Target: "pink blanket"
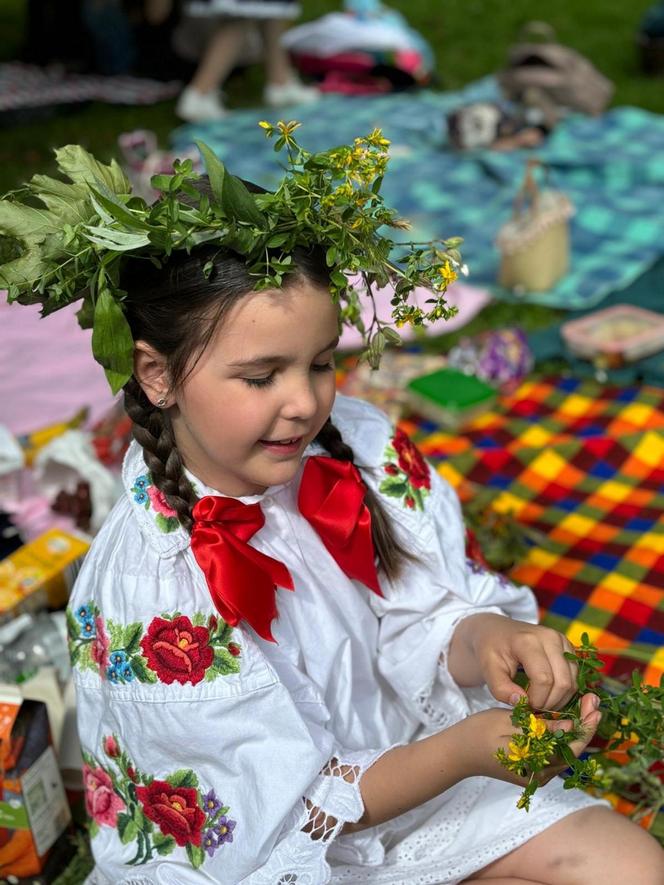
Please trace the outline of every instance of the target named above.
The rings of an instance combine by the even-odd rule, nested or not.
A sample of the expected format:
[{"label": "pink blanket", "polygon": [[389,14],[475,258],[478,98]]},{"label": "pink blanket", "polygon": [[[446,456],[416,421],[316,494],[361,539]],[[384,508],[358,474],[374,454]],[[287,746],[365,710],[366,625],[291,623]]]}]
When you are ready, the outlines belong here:
[{"label": "pink blanket", "polygon": [[[16,435],[27,433],[53,423],[70,419],[83,405],[90,408],[90,422],[95,422],[107,412],[114,401],[102,370],[92,357],[90,343],[91,332],[79,329],[75,315],[78,304],[65,308],[42,320],[37,306],[27,307],[6,304],[5,292],[0,291],[0,422]],[[459,314],[448,322],[440,322],[431,328],[431,333],[438,334],[456,329],[468,322],[490,300],[487,291],[456,282],[449,290],[448,302],[459,307]],[[392,290],[388,288],[377,293],[378,316],[389,317]],[[347,349],[357,348],[361,344],[359,333],[346,327],[340,345]],[[407,340],[412,335],[412,330],[404,328],[401,335]],[[418,297],[422,304],[429,293],[422,290]],[[367,298],[366,323],[370,321],[370,306]]]}]

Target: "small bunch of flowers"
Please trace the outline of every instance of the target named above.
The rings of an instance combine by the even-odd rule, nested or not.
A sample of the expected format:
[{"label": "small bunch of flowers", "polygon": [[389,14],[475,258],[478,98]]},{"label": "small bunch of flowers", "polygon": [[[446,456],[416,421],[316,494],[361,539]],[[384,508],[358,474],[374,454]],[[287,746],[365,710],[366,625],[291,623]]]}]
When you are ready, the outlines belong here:
[{"label": "small bunch of flowers", "polygon": [[[634,671],[629,685],[601,676],[602,661],[598,658],[598,650],[583,633],[579,647],[572,653],[565,653],[565,657],[577,665],[577,694],[559,711],[538,711],[537,717],[524,697],[514,708],[511,722],[521,730],[513,735],[507,749],[499,749],[495,755],[507,769],[528,780],[517,805],[528,810],[531,798],[539,786],[538,774],[549,765],[567,766],[564,785],[566,789],[578,787],[630,801],[632,819],[647,823],[654,835],[664,842],[664,833],[656,815],[664,809],[664,676],[658,685],[644,684],[640,672]],[[602,746],[591,745],[582,759],[575,756],[568,744],[581,735],[580,697],[590,691],[599,696],[602,718],[596,734]],[[545,720],[568,719],[572,721],[572,730],[551,729]]]}]

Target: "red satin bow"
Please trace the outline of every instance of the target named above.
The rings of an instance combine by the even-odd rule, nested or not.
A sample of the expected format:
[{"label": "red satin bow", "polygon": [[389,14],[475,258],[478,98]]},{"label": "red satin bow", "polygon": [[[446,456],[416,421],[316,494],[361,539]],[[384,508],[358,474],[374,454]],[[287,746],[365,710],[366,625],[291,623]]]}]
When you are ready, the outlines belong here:
[{"label": "red satin bow", "polygon": [[350,462],[322,456],[308,457],[304,470],[298,496],[298,505],[301,513],[315,529],[327,549],[347,576],[360,581],[376,593],[382,596],[377,574],[371,531],[371,515],[364,501],[366,488],[356,467]]},{"label": "red satin bow", "polygon": [[191,538],[192,551],[205,576],[215,606],[227,623],[235,627],[241,619],[247,621],[259,635],[268,640],[275,641],[271,631],[271,622],[277,615],[275,586],[294,590],[291,574],[284,564],[254,549],[247,542],[264,524],[264,517],[259,503],[248,505],[230,498],[207,496],[199,500],[193,508],[194,525]]}]

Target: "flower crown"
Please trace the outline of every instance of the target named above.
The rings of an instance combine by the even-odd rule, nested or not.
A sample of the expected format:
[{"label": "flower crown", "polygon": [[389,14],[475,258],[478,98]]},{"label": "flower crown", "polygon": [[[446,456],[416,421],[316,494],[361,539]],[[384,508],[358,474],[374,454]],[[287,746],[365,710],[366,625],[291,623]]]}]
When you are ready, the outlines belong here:
[{"label": "flower crown", "polygon": [[[212,192],[210,199],[193,185],[199,177],[190,160],[175,161],[173,175],[154,175],[152,185],[162,196],[152,206],[131,192],[131,184],[115,160],[105,166],[77,144],[55,150],[58,168],[71,183],[37,174],[25,187],[0,200],[0,232],[19,241],[20,255],[0,265],[0,286],[7,287],[9,302],[41,304],[43,317],[81,298],[80,326],[92,329],[93,357],[102,365],[114,394],[132,376],[133,340],[122,306],[126,295],[119,287],[120,267],[128,254],[161,266],[176,249],[189,251],[202,244],[230,249],[244,258],[258,290],[280,287],[293,266],[292,252],[298,247],[322,247],[329,271],[331,297],[340,304],[342,320],[362,333],[367,358],[375,368],[387,342],[400,343],[398,328],[407,323],[418,326],[453,315],[443,296],[460,265],[460,237],[421,244],[398,244],[379,232],[384,227],[406,229],[410,226],[385,205],[379,192],[388,161],[389,142],[378,129],[348,145],[313,154],[303,149],[293,135],[300,123],[260,123],[268,138],[276,137],[274,148],[287,154],[285,174],[274,192],[252,194],[240,179],[230,174],[208,146],[198,141]],[[368,329],[361,318],[360,291],[373,298],[374,288],[393,283],[392,324],[381,321],[374,310]],[[433,292],[424,309],[408,301],[416,286],[425,286]],[[360,290],[349,282],[347,274],[360,275]],[[202,269],[207,278],[214,268],[212,259]]]}]

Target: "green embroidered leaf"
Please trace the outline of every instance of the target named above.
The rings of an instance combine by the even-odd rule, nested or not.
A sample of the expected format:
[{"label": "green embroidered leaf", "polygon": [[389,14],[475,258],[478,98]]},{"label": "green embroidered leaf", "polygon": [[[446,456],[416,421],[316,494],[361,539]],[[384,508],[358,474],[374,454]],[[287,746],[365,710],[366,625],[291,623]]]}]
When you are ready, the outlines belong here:
[{"label": "green embroidered leaf", "polygon": [[58,168],[76,184],[83,183],[98,187],[100,182],[113,193],[120,194],[128,194],[131,190],[130,182],[116,161],[112,160],[110,165],[106,165],[98,161],[80,145],[67,145],[55,151]]},{"label": "green embroidered leaf", "polygon": [[186,845],[186,853],[193,868],[198,869],[203,863],[205,859],[205,855],[204,851],[201,847],[195,846],[190,843]]},{"label": "green embroidered leaf", "polygon": [[217,619],[217,627],[211,635],[211,643],[218,644],[226,644],[231,639],[233,632],[233,627],[225,622],[223,619]]},{"label": "green embroidered leaf", "polygon": [[138,650],[140,646],[139,644],[143,631],[143,625],[139,622],[135,622],[125,627],[122,633],[123,641],[122,645],[128,656],[135,654]]},{"label": "green embroidered leaf", "polygon": [[146,658],[138,654],[134,654],[131,659],[131,665],[135,675],[139,682],[153,684],[158,681],[157,675],[148,667]]},{"label": "green embroidered leaf", "polygon": [[95,305],[92,345],[94,357],[103,367],[114,394],[118,392],[131,376],[133,371],[133,340],[129,326],[120,305],[113,297],[109,291],[105,289],[101,293]]},{"label": "green embroidered leaf", "polygon": [[207,617],[201,612],[195,612],[192,617],[191,620],[193,626],[206,626]]},{"label": "green embroidered leaf", "polygon": [[138,828],[131,815],[123,812],[117,815],[117,828],[122,844],[127,844],[135,839],[138,834]]},{"label": "green embroidered leaf", "polygon": [[198,787],[198,779],[195,773],[190,769],[180,769],[167,777],[166,780],[172,787]]},{"label": "green embroidered leaf", "polygon": [[227,675],[232,673],[236,673],[240,671],[240,664],[237,658],[230,653],[226,648],[220,647],[215,649],[212,667],[215,671],[223,675]]},{"label": "green embroidered leaf", "polygon": [[69,607],[65,611],[68,637],[71,640],[77,640],[80,635],[80,626],[73,613]]},{"label": "green embroidered leaf", "polygon": [[212,190],[228,219],[248,223],[260,228],[265,226],[265,218],[258,208],[252,196],[240,179],[228,173],[224,165],[207,145],[200,141],[195,141],[197,146],[201,152]]},{"label": "green embroidered leaf", "polygon": [[74,667],[78,664],[80,656],[80,646],[74,644],[70,642],[69,647],[71,666]]},{"label": "green embroidered leaf", "polygon": [[88,832],[91,839],[95,837],[99,832],[99,824],[94,820],[88,820]]},{"label": "green embroidered leaf", "polygon": [[78,665],[81,670],[89,669],[95,672],[99,672],[99,665],[91,658],[91,643],[86,643],[79,646],[79,650]]},{"label": "green embroidered leaf", "polygon": [[155,523],[160,530],[165,533],[169,533],[176,530],[179,526],[179,520],[175,517],[167,517],[160,513],[155,516]]},{"label": "green embroidered leaf", "polygon": [[424,511],[424,506],[423,496],[420,489],[412,486],[410,488],[411,497],[412,496],[418,509]]},{"label": "green embroidered leaf", "polygon": [[174,849],[176,844],[175,839],[171,836],[165,836],[159,833],[154,836],[153,843],[154,847],[158,854],[163,856],[171,853]]},{"label": "green embroidered leaf", "polygon": [[407,493],[409,489],[408,483],[397,478],[389,478],[382,482],[379,487],[379,491],[391,497],[401,497]]},{"label": "green embroidered leaf", "polygon": [[111,650],[118,650],[123,648],[123,635],[124,633],[122,625],[118,624],[110,618],[106,623],[107,631],[108,629]]}]

